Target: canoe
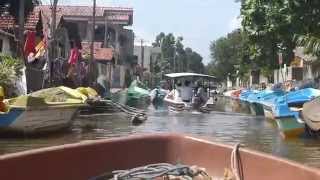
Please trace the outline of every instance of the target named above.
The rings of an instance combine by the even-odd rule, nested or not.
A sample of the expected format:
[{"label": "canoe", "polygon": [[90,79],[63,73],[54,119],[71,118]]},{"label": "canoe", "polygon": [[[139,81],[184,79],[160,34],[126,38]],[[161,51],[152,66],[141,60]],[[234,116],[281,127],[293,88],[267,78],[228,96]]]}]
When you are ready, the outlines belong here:
[{"label": "canoe", "polygon": [[319,113],[320,107],[320,98],[317,98],[313,100],[304,104],[302,112],[304,120],[308,127],[312,130],[316,132],[318,132],[320,129],[320,111]]},{"label": "canoe", "polygon": [[0,114],[0,133],[8,132],[23,133],[27,134],[40,133],[44,133],[61,130],[67,128],[71,125],[73,118],[78,108],[85,105],[86,96],[80,93],[76,90],[71,89],[66,87],[58,87],[52,88],[45,89],[26,95],[7,100],[9,111]]},{"label": "canoe", "polygon": [[17,153],[0,156],[0,169],[3,170],[0,174],[0,179],[18,180],[23,179],[70,180],[70,179],[83,180],[94,179],[99,176],[115,170],[123,170],[156,163],[165,163],[190,165],[196,165],[200,167],[206,168],[206,172],[215,179],[223,179],[224,175],[225,169],[231,169],[231,156],[233,151],[233,160],[238,160],[238,170],[241,166],[243,170],[243,179],[248,180],[281,180],[285,179],[296,180],[316,180],[320,179],[320,170],[308,167],[286,160],[269,155],[241,148],[238,152],[233,147],[187,136],[168,134],[157,134],[155,135],[148,135],[132,136],[123,138],[89,141],[72,144],[40,149]]}]

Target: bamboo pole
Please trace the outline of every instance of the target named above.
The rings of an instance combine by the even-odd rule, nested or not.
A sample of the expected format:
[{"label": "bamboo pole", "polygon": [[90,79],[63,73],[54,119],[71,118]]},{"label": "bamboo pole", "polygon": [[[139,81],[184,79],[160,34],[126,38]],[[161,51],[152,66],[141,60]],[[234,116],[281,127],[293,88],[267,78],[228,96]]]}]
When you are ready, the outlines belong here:
[{"label": "bamboo pole", "polygon": [[90,85],[91,83],[92,85],[95,80],[93,79],[95,78],[94,75],[94,60],[95,62],[94,55],[94,48],[95,32],[95,24],[96,8],[96,0],[93,0],[93,7],[92,24],[91,40],[90,51],[90,61],[89,66],[90,64],[89,71],[89,77],[90,83],[89,81]]}]

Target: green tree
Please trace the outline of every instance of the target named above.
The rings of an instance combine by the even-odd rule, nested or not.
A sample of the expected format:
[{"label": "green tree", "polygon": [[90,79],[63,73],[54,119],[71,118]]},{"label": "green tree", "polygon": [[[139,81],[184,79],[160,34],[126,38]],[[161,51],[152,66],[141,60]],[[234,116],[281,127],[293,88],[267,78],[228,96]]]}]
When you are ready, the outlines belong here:
[{"label": "green tree", "polygon": [[259,66],[269,70],[277,68],[277,55],[281,50],[284,55],[284,62],[288,64],[293,60],[293,50],[295,47],[295,42],[293,41],[293,37],[296,30],[297,29],[294,24],[290,18],[290,8],[288,0],[280,0],[282,1],[274,0],[246,0],[242,2],[241,12],[242,20],[242,24],[244,31],[248,34],[250,45],[250,52],[252,57],[258,62],[255,63]]},{"label": "green tree", "polygon": [[155,47],[161,47],[161,55],[158,60],[156,60],[154,67],[161,72],[167,73],[178,72],[200,72],[198,73],[204,72],[204,67],[201,55],[194,51],[190,48],[184,48],[183,37],[175,37],[172,33],[166,34],[162,32],[157,36],[153,45]]},{"label": "green tree", "polygon": [[22,73],[21,68],[22,70],[23,65],[21,60],[18,60],[8,55],[2,54],[0,52],[0,86],[4,87],[6,89],[14,87],[15,81],[19,78],[21,77]]},{"label": "green tree", "polygon": [[320,24],[318,23],[320,20],[320,1],[314,0],[241,0],[241,9],[242,25],[244,30],[249,36],[251,49],[250,53],[255,59],[267,72],[277,67],[277,52],[282,51],[284,55],[284,62],[288,64],[293,60],[293,49],[297,46],[304,46],[307,52],[312,53],[318,56],[320,55]]},{"label": "green tree", "polygon": [[227,75],[233,80],[238,76],[243,77],[247,76],[248,70],[252,66],[252,62],[249,55],[249,49],[247,41],[247,37],[245,33],[244,33],[239,30],[236,30],[231,33],[226,36],[227,37],[222,37],[217,40],[212,42],[210,46],[211,60],[207,67],[207,72],[212,75],[216,76],[219,80],[223,81],[226,80]]}]

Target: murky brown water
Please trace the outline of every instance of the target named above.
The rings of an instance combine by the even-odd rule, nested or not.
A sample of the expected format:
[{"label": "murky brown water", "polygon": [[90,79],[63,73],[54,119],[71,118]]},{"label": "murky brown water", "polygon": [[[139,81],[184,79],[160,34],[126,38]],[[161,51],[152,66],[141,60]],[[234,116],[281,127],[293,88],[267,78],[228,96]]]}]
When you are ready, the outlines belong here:
[{"label": "murky brown water", "polygon": [[[125,136],[133,134],[144,133],[167,132],[182,133],[204,137],[209,140],[231,144],[240,142],[250,148],[293,160],[311,166],[320,167],[320,140],[303,138],[288,140],[283,140],[280,136],[276,124],[266,120],[262,117],[257,117],[246,114],[248,111],[248,107],[234,104],[231,101],[220,99],[217,110],[222,110],[227,112],[213,112],[210,114],[184,113],[180,114],[170,113],[163,107],[156,108],[151,105],[148,110],[149,114],[149,120],[140,126],[132,126],[127,122],[114,120],[102,122],[98,129],[88,131],[76,128],[69,132],[44,137],[32,138],[28,137],[18,138],[0,138],[0,154],[9,153],[43,147],[72,143],[84,140],[89,140]],[[237,113],[242,112],[242,114]]]}]

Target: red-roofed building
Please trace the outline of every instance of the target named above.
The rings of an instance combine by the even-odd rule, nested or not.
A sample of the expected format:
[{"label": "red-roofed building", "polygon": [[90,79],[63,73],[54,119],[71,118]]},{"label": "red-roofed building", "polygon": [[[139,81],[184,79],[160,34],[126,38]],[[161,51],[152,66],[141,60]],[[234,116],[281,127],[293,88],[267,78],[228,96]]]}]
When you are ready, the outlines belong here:
[{"label": "red-roofed building", "polygon": [[[117,69],[115,72],[111,69],[107,70],[108,79],[114,87],[123,87],[124,83],[124,72],[131,69],[130,59],[133,57],[134,35],[132,30],[125,28],[133,24],[133,8],[111,7],[96,7],[96,19],[94,32],[95,38],[94,58],[98,63],[99,74],[106,74],[105,68],[105,64],[113,64],[112,68]],[[69,55],[71,41],[75,42],[79,47],[85,56],[83,58],[90,57],[90,43],[85,43],[91,41],[92,31],[92,20],[93,8],[89,6],[58,6],[56,14],[57,14],[56,22],[57,28],[56,33],[57,49],[57,58],[63,58],[67,60]],[[41,34],[43,34],[45,38],[51,39],[50,29],[52,16],[52,11],[51,7],[47,5],[35,7],[32,13],[26,18],[25,29],[33,31],[41,29]],[[12,16],[0,16],[0,30],[1,30],[15,34],[16,30],[18,27]]]}]

